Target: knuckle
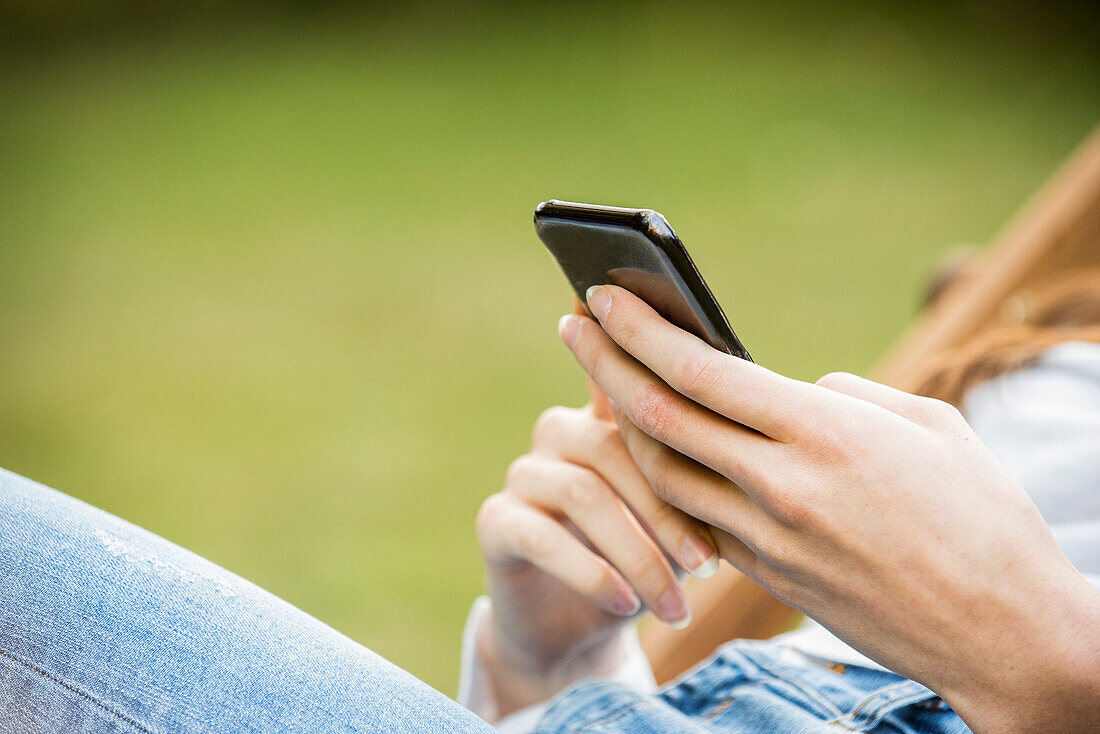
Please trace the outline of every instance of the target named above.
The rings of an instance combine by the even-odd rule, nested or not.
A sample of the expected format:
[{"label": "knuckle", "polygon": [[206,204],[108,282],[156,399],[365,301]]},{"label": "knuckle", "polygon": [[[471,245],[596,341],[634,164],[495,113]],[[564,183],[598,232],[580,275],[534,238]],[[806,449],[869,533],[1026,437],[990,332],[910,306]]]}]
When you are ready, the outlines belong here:
[{"label": "knuckle", "polygon": [[774,517],[786,526],[804,529],[816,527],[820,515],[812,499],[802,493],[789,491],[782,491],[773,494],[769,501],[770,509]]},{"label": "knuckle", "polygon": [[585,511],[591,511],[603,506],[607,500],[607,491],[602,480],[593,473],[585,470],[579,470],[570,480],[566,486],[564,500],[570,509]]},{"label": "knuckle", "polygon": [[514,460],[507,469],[505,475],[505,487],[508,488],[514,487],[521,483],[527,474],[531,471],[532,465],[535,460],[531,454],[524,454]]},{"label": "knuckle", "polygon": [[645,554],[633,559],[621,570],[636,589],[654,599],[658,599],[670,588],[676,584],[675,577],[663,557],[655,552],[651,554]]},{"label": "knuckle", "polygon": [[651,565],[658,560],[647,553],[633,555],[629,558],[616,564],[619,571],[633,586],[643,591],[654,588],[654,576]]},{"label": "knuckle", "polygon": [[873,425],[865,415],[841,410],[834,410],[815,425],[807,429],[804,449],[813,457],[824,464],[847,466],[862,459],[869,441],[873,435]]},{"label": "knuckle", "polygon": [[661,385],[652,384],[646,386],[634,400],[631,413],[632,420],[638,428],[647,434],[660,440],[671,432],[672,415],[676,402],[673,396]]},{"label": "knuckle", "polygon": [[852,384],[853,381],[861,379],[851,373],[839,371],[835,371],[824,375],[816,381],[817,385],[833,390],[837,390],[844,385]]},{"label": "knuckle", "polygon": [[595,379],[603,373],[603,350],[598,348],[581,348],[577,345],[576,357],[583,370]]},{"label": "knuckle", "polygon": [[592,598],[600,598],[608,596],[617,586],[617,582],[613,572],[607,568],[601,565],[596,571],[586,577],[577,590],[583,595]]},{"label": "knuckle", "polygon": [[526,532],[520,534],[516,539],[517,550],[522,557],[533,560],[547,558],[555,552],[551,536],[543,532]]},{"label": "knuckle", "polygon": [[806,452],[819,461],[826,464],[844,462],[848,456],[852,444],[845,432],[832,425],[823,425],[807,429],[803,441]]},{"label": "knuckle", "polygon": [[868,451],[865,442],[854,437],[848,436],[833,436],[823,439],[830,455],[838,464],[851,468],[861,466],[867,457]]},{"label": "knuckle", "polygon": [[507,502],[502,493],[494,493],[484,500],[478,510],[475,522],[475,527],[479,537],[483,537],[483,535],[501,524]]},{"label": "knuckle", "polygon": [[663,499],[657,502],[651,516],[646,519],[647,523],[654,529],[682,529],[684,533],[696,531],[695,523],[687,519],[682,512]]},{"label": "knuckle", "polygon": [[639,538],[640,542],[631,545],[630,551],[616,558],[616,566],[620,573],[633,585],[640,590],[656,590],[663,586],[675,581],[662,553],[655,543],[648,538]]},{"label": "knuckle", "polygon": [[721,382],[724,374],[723,364],[717,357],[710,355],[687,357],[680,367],[678,376],[681,385],[690,395],[705,395],[716,389]]},{"label": "knuckle", "polygon": [[621,345],[628,348],[637,341],[639,333],[639,326],[637,320],[633,319],[623,319],[607,325],[614,327],[615,333],[615,340]]},{"label": "knuckle", "polygon": [[670,484],[664,480],[664,476],[659,476],[655,479],[651,480],[655,495],[661,500],[663,505],[667,507],[672,507],[669,503],[673,498],[675,494]]},{"label": "knuckle", "polygon": [[930,398],[922,398],[925,402],[925,408],[937,423],[948,425],[964,421],[961,411],[954,405],[941,400]]},{"label": "knuckle", "polygon": [[[668,498],[670,494],[670,486],[671,472],[669,466],[669,449],[662,446],[657,446],[648,454],[644,462],[638,462],[638,468],[645,477],[651,491],[657,498],[660,506],[656,512],[658,519],[664,519],[664,515],[674,510],[668,503]],[[665,506],[669,510],[664,510]]]},{"label": "knuckle", "polygon": [[671,479],[672,475],[668,465],[669,459],[668,450],[661,447],[645,467],[645,475],[654,494],[660,501],[659,515],[670,516],[677,510],[669,503],[675,494]]},{"label": "knuckle", "polygon": [[534,444],[540,444],[551,440],[568,421],[572,417],[573,409],[563,406],[552,406],[541,413],[536,420],[532,433],[532,440]]},{"label": "knuckle", "polygon": [[934,428],[948,428],[959,423],[966,423],[960,411],[954,405],[935,398],[917,395],[906,395],[907,402],[905,416],[910,420],[918,424]]}]

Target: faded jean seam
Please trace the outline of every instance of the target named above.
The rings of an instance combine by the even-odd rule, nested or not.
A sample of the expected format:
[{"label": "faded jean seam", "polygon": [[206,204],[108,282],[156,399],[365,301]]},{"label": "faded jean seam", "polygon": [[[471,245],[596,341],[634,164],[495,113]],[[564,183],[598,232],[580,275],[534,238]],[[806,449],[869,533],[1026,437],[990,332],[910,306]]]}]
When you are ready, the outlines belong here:
[{"label": "faded jean seam", "polygon": [[781,672],[771,665],[772,661],[763,656],[750,655],[740,650],[742,655],[772,677],[768,680],[760,681],[769,684],[778,684],[800,693],[810,702],[817,705],[820,710],[814,714],[826,720],[831,717],[843,717],[844,712],[812,684],[794,671],[788,669]]},{"label": "faded jean seam", "polygon": [[[829,723],[854,731],[863,731],[880,723],[883,718],[898,709],[934,697],[934,693],[924,690],[898,696],[904,689],[912,686],[913,681],[904,681],[881,689],[873,693],[856,706],[851,712],[832,721]],[[875,698],[881,698],[882,702],[876,702]]]},{"label": "faded jean seam", "polygon": [[45,678],[58,685],[84,698],[100,708],[104,711],[145,734],[153,734],[153,731],[131,718],[119,712],[85,692],[66,682],[37,666],[1,648],[0,655],[5,657],[36,672]]}]

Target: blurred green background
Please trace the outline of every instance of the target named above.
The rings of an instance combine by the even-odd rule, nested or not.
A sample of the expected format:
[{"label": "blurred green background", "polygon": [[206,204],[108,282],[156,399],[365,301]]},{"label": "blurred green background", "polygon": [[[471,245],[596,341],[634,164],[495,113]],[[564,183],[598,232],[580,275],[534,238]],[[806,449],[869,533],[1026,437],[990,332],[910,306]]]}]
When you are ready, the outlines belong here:
[{"label": "blurred green background", "polygon": [[401,6],[222,4],[52,3],[6,5],[0,22],[0,464],[119,514],[250,578],[447,691],[454,691],[461,623],[483,582],[471,521],[482,498],[498,489],[508,462],[526,449],[531,422],[546,405],[583,401],[583,381],[554,331],[570,293],[530,226],[533,206],[548,196],[658,208],[676,225],[743,339],[761,363],[807,380],[833,368],[865,372],[911,318],[936,253],[956,243],[986,242],[1100,118],[1100,41],[1089,7],[982,3],[797,4],[567,3],[514,6],[421,3]]}]

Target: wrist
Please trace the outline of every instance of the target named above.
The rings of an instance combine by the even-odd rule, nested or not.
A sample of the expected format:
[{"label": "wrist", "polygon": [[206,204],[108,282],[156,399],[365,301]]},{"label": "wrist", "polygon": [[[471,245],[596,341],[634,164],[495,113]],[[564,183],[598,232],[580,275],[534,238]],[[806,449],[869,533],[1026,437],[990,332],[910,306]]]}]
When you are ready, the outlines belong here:
[{"label": "wrist", "polygon": [[1100,594],[1074,570],[1062,585],[1029,594],[1033,602],[1013,624],[1005,624],[986,653],[977,657],[978,663],[968,675],[961,676],[955,685],[945,687],[941,695],[975,732],[1035,732],[1088,730],[1094,724],[1100,705]]},{"label": "wrist", "polygon": [[477,632],[475,642],[478,658],[484,667],[497,709],[498,716],[502,717],[528,706],[548,700],[573,683],[584,678],[597,676],[614,670],[625,658],[625,647],[622,642],[621,627],[615,626],[569,648],[552,658],[531,654],[501,633],[490,607]]}]

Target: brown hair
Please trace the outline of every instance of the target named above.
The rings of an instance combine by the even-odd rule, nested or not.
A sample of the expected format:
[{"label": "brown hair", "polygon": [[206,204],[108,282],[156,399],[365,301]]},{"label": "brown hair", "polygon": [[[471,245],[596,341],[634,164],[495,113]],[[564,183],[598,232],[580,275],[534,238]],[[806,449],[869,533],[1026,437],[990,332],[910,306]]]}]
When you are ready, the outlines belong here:
[{"label": "brown hair", "polygon": [[[933,358],[919,385],[918,393],[941,399],[959,406],[964,395],[969,388],[979,383],[1034,363],[1044,351],[1060,343],[1068,341],[1100,342],[1100,269],[1071,271],[1017,291],[1005,300],[994,322],[961,345]],[[965,287],[965,283],[958,283],[956,287]]]}]

